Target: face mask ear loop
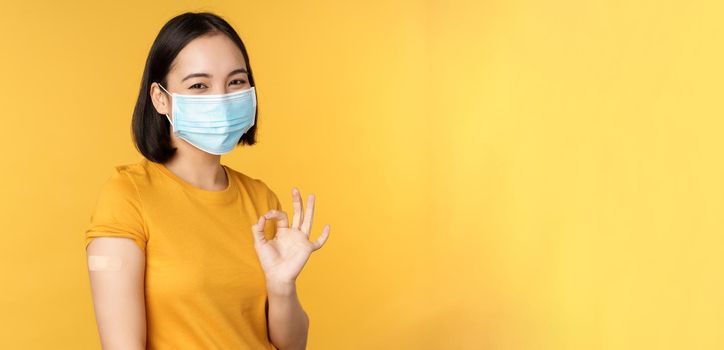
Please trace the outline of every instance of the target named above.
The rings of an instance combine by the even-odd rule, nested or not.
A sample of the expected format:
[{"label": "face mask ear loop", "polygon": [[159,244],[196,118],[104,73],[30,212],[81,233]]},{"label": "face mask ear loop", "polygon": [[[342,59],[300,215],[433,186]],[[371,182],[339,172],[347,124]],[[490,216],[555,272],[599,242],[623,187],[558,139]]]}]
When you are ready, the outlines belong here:
[{"label": "face mask ear loop", "polygon": [[172,95],[159,83],[158,82],[158,86],[162,88],[161,89],[165,91],[167,94]]},{"label": "face mask ear loop", "polygon": [[[171,119],[168,114],[165,114],[171,126],[173,127],[173,123]],[[162,89],[168,94],[171,96],[172,96],[159,82],[158,86]]]}]

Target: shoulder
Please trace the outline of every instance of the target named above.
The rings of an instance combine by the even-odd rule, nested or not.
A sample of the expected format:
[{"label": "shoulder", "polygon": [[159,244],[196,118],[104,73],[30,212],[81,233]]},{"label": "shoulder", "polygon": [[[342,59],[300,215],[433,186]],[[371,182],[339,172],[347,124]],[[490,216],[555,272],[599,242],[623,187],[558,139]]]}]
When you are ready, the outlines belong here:
[{"label": "shoulder", "polygon": [[278,198],[276,194],[268,184],[264,181],[262,179],[253,177],[227,166],[227,167],[232,175],[238,182],[252,197],[261,201],[266,201],[273,208],[278,202]]},{"label": "shoulder", "polygon": [[151,165],[149,160],[143,159],[133,163],[122,164],[114,166],[114,170],[116,174],[122,175],[126,177],[130,181],[134,183],[139,183],[143,181],[149,177],[150,169]]},{"label": "shoulder", "polygon": [[151,161],[144,158],[142,158],[135,162],[115,165],[112,170],[109,182],[115,183],[116,186],[121,186],[127,189],[132,189],[140,193],[149,190],[149,187],[153,188],[154,178]]},{"label": "shoulder", "polygon": [[147,175],[147,169],[142,161],[139,162],[115,165],[110,171],[110,173],[102,187],[102,193],[110,195],[121,195],[119,196],[134,198],[138,197],[138,183],[142,181]]}]

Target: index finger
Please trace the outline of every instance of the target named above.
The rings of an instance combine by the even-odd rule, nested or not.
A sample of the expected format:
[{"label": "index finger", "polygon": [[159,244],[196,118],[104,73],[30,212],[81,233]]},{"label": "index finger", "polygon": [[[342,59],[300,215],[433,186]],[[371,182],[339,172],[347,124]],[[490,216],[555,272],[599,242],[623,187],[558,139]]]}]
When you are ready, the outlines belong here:
[{"label": "index finger", "polygon": [[276,223],[277,228],[288,228],[289,226],[288,220],[286,212],[275,209],[273,209],[263,215],[266,219],[276,219]]}]

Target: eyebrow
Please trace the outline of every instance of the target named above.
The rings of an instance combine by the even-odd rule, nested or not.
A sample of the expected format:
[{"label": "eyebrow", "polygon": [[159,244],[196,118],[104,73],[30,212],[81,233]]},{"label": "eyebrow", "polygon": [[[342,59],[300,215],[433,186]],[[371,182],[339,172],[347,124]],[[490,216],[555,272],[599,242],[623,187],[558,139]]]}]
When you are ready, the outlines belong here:
[{"label": "eyebrow", "polygon": [[[188,79],[196,77],[201,77],[212,78],[212,75],[207,73],[193,73],[188,75],[182,79],[182,82]],[[235,74],[242,73],[248,74],[247,70],[244,68],[239,68],[232,71],[227,76],[231,76]]]}]

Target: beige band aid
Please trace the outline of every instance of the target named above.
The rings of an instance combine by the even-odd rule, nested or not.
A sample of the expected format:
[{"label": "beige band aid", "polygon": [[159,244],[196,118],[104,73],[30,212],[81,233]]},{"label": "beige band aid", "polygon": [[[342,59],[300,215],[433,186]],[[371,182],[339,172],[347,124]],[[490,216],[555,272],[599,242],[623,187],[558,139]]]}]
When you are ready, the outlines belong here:
[{"label": "beige band aid", "polygon": [[120,257],[116,256],[88,255],[88,266],[90,271],[117,271],[121,269],[121,261]]}]

